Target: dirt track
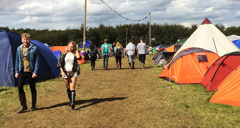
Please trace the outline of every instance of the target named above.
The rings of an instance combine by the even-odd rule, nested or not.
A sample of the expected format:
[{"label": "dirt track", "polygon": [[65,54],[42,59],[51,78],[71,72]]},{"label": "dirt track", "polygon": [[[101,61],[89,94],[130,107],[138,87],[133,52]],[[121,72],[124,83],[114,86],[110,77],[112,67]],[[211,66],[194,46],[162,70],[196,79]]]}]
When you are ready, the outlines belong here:
[{"label": "dirt track", "polygon": [[[127,57],[123,58],[123,69],[116,71],[115,60],[112,56],[109,61],[109,70],[103,70],[102,65],[102,60],[98,60],[96,64],[96,71],[90,71],[90,65],[88,64],[81,65],[81,73],[78,79],[76,91],[76,105],[75,110],[72,110],[67,106],[68,100],[65,86],[61,78],[56,79],[39,83],[37,88],[38,96],[37,107],[39,110],[32,112],[26,112],[22,114],[16,114],[16,112],[19,107],[19,102],[17,97],[15,97],[11,107],[4,113],[4,119],[1,120],[2,124],[0,125],[3,127],[161,127],[184,126],[184,124],[190,121],[188,118],[192,118],[192,116],[187,116],[186,113],[176,112],[171,106],[171,102],[167,100],[166,87],[164,87],[159,83],[167,83],[157,77],[160,72],[160,68],[155,66],[150,56],[146,59],[146,69],[138,69],[139,67],[138,60],[136,60],[136,69],[130,71],[128,68]],[[31,108],[31,104],[29,87],[25,88],[27,96],[28,107]],[[197,124],[198,118],[196,121],[190,123]],[[176,120],[179,124],[174,123]],[[178,118],[180,117],[184,117],[184,119]]]}]

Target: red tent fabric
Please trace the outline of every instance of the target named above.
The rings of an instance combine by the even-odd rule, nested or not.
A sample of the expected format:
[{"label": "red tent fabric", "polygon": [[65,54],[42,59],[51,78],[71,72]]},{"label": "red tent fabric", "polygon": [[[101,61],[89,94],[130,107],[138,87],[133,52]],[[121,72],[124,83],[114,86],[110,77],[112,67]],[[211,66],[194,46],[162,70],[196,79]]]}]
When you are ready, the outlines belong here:
[{"label": "red tent fabric", "polygon": [[232,52],[234,53],[230,53],[223,56],[216,61],[214,62],[205,75],[202,81],[201,80],[201,84],[207,88],[207,91],[213,91],[217,89],[217,88],[226,77],[234,70],[239,66],[240,66],[240,52]]},{"label": "red tent fabric", "polygon": [[240,107],[240,81],[240,66],[237,68],[226,77],[223,81],[218,87],[218,90],[210,100],[210,102],[215,103],[226,104],[234,106],[236,106]]}]

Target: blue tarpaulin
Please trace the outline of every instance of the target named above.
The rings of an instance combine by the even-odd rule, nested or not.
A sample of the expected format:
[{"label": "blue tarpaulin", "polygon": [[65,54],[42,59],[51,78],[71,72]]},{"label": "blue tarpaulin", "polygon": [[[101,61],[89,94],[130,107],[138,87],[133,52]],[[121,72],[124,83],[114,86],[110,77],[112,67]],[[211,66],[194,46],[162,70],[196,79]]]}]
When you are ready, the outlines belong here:
[{"label": "blue tarpaulin", "polygon": [[[90,46],[92,42],[90,41],[86,41],[85,48],[90,48]],[[80,48],[83,48],[83,43],[81,42]]]},{"label": "blue tarpaulin", "polygon": [[232,41],[239,49],[240,47],[240,39],[238,39],[233,41]]}]

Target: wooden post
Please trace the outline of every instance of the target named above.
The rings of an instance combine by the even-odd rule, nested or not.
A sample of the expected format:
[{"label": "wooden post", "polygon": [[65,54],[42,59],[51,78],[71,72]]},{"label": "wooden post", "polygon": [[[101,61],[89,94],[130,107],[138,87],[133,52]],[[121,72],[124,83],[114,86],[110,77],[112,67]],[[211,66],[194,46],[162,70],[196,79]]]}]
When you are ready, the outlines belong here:
[{"label": "wooden post", "polygon": [[87,0],[85,0],[85,4],[84,17],[84,24],[83,37],[83,50],[85,51],[86,35],[86,18],[87,4]]},{"label": "wooden post", "polygon": [[149,14],[149,19],[150,17],[149,22],[149,43],[151,46],[151,11]]},{"label": "wooden post", "polygon": [[127,42],[127,40],[128,28],[126,28],[126,47],[127,45],[128,40]]}]

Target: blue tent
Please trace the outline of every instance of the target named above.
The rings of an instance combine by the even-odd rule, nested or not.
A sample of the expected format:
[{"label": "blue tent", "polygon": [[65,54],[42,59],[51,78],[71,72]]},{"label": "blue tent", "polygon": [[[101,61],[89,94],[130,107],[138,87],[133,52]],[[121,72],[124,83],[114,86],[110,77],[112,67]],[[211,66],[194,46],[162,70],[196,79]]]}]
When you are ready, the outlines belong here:
[{"label": "blue tent", "polygon": [[52,51],[56,58],[59,59],[61,54],[61,51],[59,50],[55,50],[57,51]]},{"label": "blue tent", "polygon": [[240,39],[238,39],[233,41],[232,41],[239,49],[240,47]]},{"label": "blue tent", "polygon": [[[0,66],[1,64],[0,71],[0,86],[7,86],[12,87],[17,86],[17,80],[14,76],[16,52],[17,47],[21,45],[21,36],[18,34],[12,32],[8,32],[3,30],[1,31],[0,32],[0,43],[1,47],[0,48]],[[57,61],[56,57],[54,55],[50,49],[49,49],[40,42],[36,40],[32,40],[31,43],[32,43],[39,48],[38,49],[40,56],[39,68],[37,80],[41,80],[46,79],[58,77],[60,73],[60,71],[56,69]]]},{"label": "blue tent", "polygon": [[[90,48],[90,46],[92,42],[90,41],[86,41],[85,48]],[[80,48],[83,48],[83,42],[81,42]]]}]

